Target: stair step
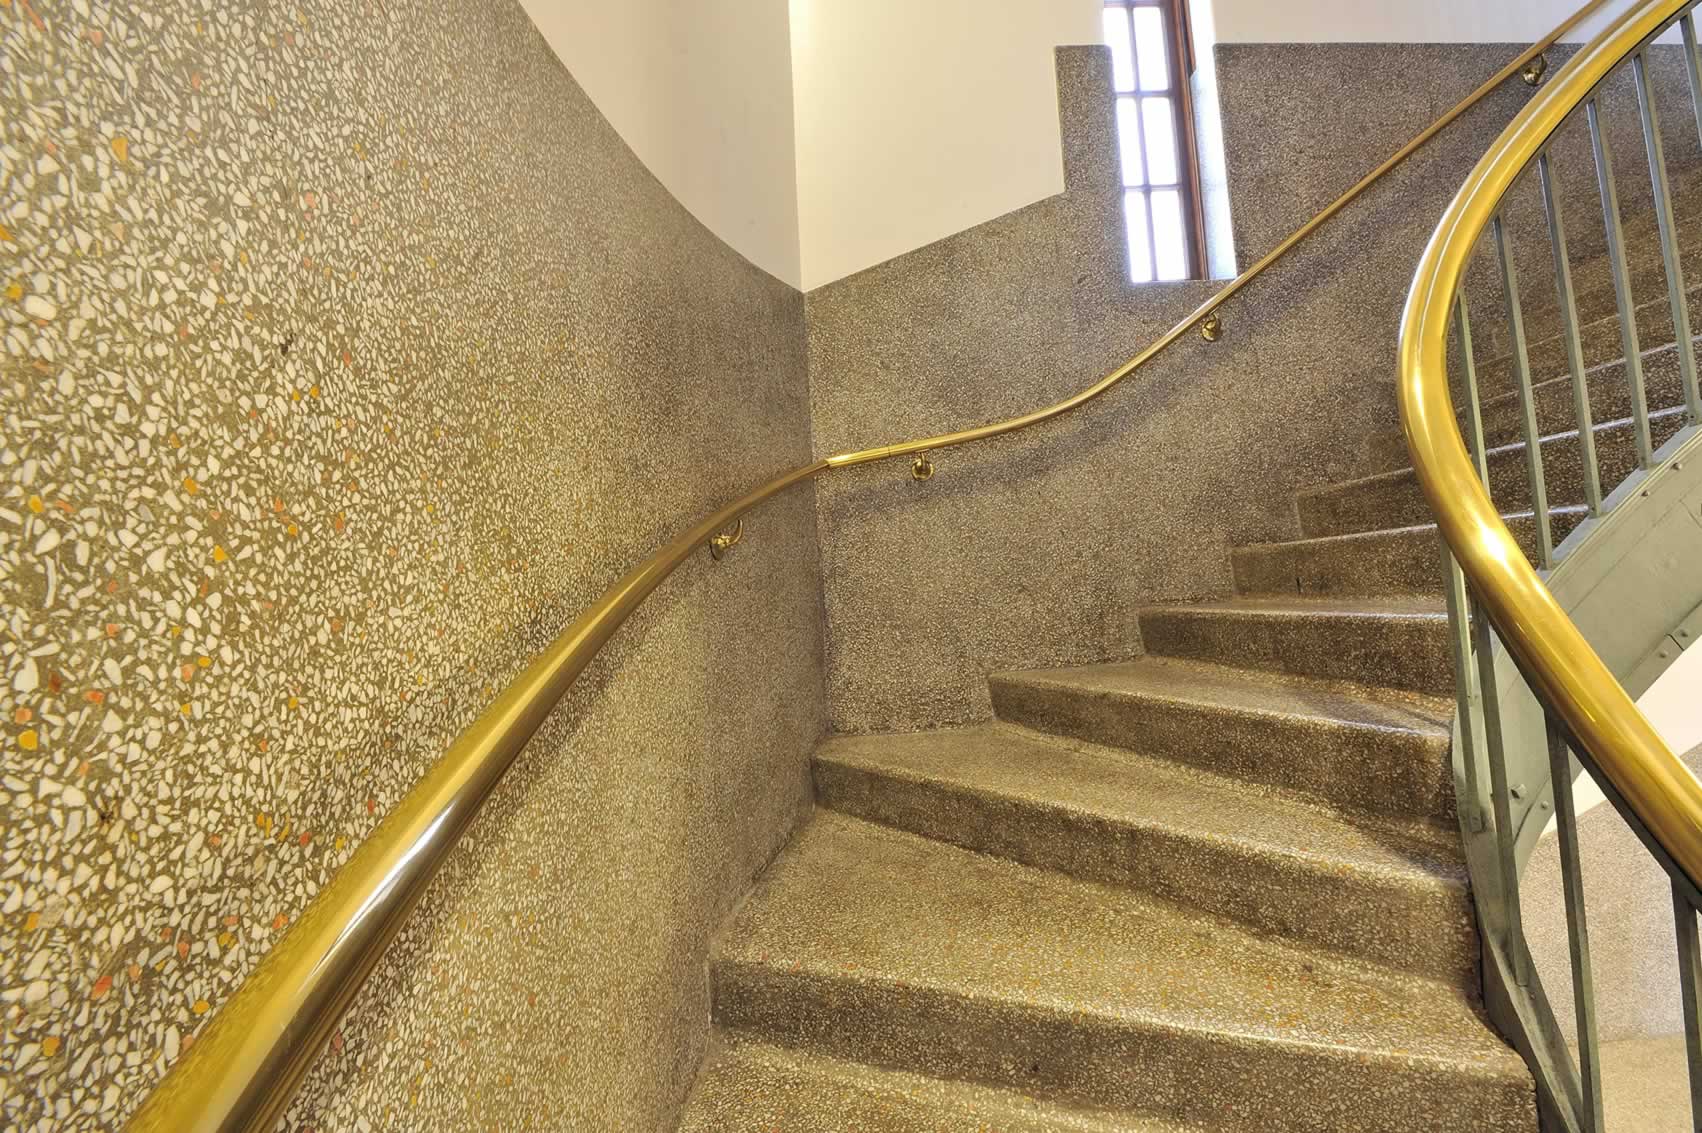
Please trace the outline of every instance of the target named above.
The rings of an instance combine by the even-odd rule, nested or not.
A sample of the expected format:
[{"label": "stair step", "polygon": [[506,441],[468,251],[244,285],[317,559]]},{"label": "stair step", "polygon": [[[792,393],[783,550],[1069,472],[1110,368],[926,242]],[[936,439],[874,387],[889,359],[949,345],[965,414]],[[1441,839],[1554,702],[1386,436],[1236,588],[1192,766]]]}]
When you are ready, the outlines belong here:
[{"label": "stair step", "polygon": [[1440,598],[1425,596],[1350,598],[1296,596],[1279,598],[1240,598],[1233,601],[1147,608],[1139,614],[1143,643],[1150,654],[1307,676],[1351,681],[1442,695],[1450,693],[1454,685],[1448,619]]},{"label": "stair step", "polygon": [[[1633,409],[1631,391],[1623,358],[1616,356],[1613,360],[1588,369],[1585,376],[1590,396],[1592,421],[1605,422],[1630,418]],[[1570,371],[1565,362],[1552,371],[1532,371],[1552,375],[1532,387],[1540,432],[1545,436],[1577,429],[1577,422]],[[1670,343],[1644,351],[1640,356],[1644,376],[1646,405],[1654,413],[1684,405],[1684,397],[1677,347]],[[1522,440],[1522,410],[1516,390],[1485,399],[1481,407],[1485,436],[1491,446]],[[1694,341],[1692,349],[1702,349],[1702,338]]]},{"label": "stair step", "polygon": [[878,1065],[925,1066],[942,1076],[1014,1088],[1035,1097],[1139,1112],[1244,1133],[1337,1133],[1345,1129],[1394,1133],[1459,1129],[1527,1132],[1535,1126],[1533,1088],[1525,1067],[1455,990],[1252,936],[1223,923],[1121,890],[988,857],[830,812],[820,812],[769,870],[727,928],[711,967],[717,1024],[833,1057]]},{"label": "stair step", "polygon": [[1455,812],[1449,759],[1452,701],[1387,689],[1148,656],[1136,662],[994,675],[988,679],[996,716],[1040,732],[1160,757],[1256,783],[1301,791],[1332,804],[1369,814],[1450,822]]},{"label": "stair step", "polygon": [[719,1034],[688,1102],[678,1133],[987,1133],[1190,1133],[1199,1127],[1065,1107],[1026,1096],[1017,1089],[1001,1089],[850,1062],[762,1042],[736,1034]]},{"label": "stair step", "polygon": [[[1586,365],[1592,366],[1624,356],[1616,298],[1609,280],[1594,288],[1579,287],[1577,310],[1580,342]],[[1652,262],[1642,269],[1633,264],[1634,317],[1642,349],[1671,343],[1676,337],[1657,243]],[[1563,326],[1556,307],[1554,313],[1534,323],[1527,319],[1528,357],[1534,377],[1546,377],[1565,369],[1567,361]],[[1478,366],[1479,387],[1486,393],[1512,390],[1517,376],[1509,342],[1504,350]],[[1685,254],[1687,301],[1693,316],[1702,297],[1702,244]],[[1497,305],[1487,317],[1505,323],[1505,311]],[[1480,360],[1486,356],[1474,349]]]},{"label": "stair step", "polygon": [[1258,932],[1290,938],[1466,988],[1475,987],[1477,945],[1456,827],[1367,822],[1292,795],[1136,754],[1045,739],[1009,726],[995,726],[902,735],[835,737],[818,749],[814,766],[818,802],[832,810],[1024,864],[1127,887],[1236,921]]},{"label": "stair step", "polygon": [[[1666,304],[1666,277],[1657,220],[1652,209],[1627,216],[1625,226],[1627,264],[1640,327],[1644,320],[1642,309],[1656,302]],[[1612,276],[1612,262],[1604,250],[1574,263],[1572,273],[1575,297],[1582,322],[1614,313],[1616,305]],[[1702,258],[1695,235],[1702,218],[1702,192],[1694,172],[1673,180],[1675,212],[1680,234],[1681,263],[1687,283],[1693,284],[1702,277]],[[1525,288],[1525,318],[1532,342],[1559,332],[1560,322],[1558,298],[1554,291],[1552,271],[1545,264],[1534,284]],[[1500,355],[1509,349],[1500,301],[1486,307],[1491,316],[1489,342]],[[1591,219],[1599,225],[1599,212]]]},{"label": "stair step", "polygon": [[[1434,520],[1413,469],[1407,468],[1306,491],[1296,498],[1302,531],[1308,538],[1412,526]],[[1550,507],[1574,507],[1584,503],[1578,435],[1575,430],[1542,438],[1541,447]],[[1524,442],[1499,446],[1488,453],[1490,494],[1505,511],[1530,510],[1530,496]],[[1599,424],[1593,428],[1603,493],[1607,493],[1637,467],[1633,426],[1627,419]],[[1667,409],[1651,415],[1652,437],[1657,448],[1682,428],[1685,422],[1683,409]]]},{"label": "stair step", "polygon": [[[1617,316],[1611,314],[1581,327],[1580,339],[1594,422],[1607,422],[1630,417],[1631,401]],[[1684,404],[1669,304],[1664,296],[1643,306],[1636,312],[1648,405],[1652,413]],[[1530,345],[1529,357],[1540,432],[1547,435],[1576,429],[1569,364],[1564,339],[1556,333]],[[1493,446],[1522,439],[1522,417],[1510,356],[1478,365],[1480,401],[1486,437]],[[1376,435],[1377,470],[1397,469],[1407,465],[1405,441],[1397,426]],[[1456,414],[1463,434],[1467,432],[1463,385],[1457,373],[1452,377]],[[1696,287],[1688,296],[1692,312],[1702,312],[1702,286]],[[1694,339],[1697,353],[1702,356],[1702,339]],[[1381,454],[1395,452],[1393,459]]]},{"label": "stair step", "polygon": [[[1236,591],[1244,596],[1289,595],[1379,596],[1409,594],[1441,595],[1444,587],[1443,562],[1437,525],[1431,523],[1401,528],[1240,547],[1231,552]],[[1528,556],[1534,558],[1536,537],[1535,517],[1529,512],[1503,517]],[[1583,507],[1550,509],[1551,528],[1558,543],[1586,516]]]}]

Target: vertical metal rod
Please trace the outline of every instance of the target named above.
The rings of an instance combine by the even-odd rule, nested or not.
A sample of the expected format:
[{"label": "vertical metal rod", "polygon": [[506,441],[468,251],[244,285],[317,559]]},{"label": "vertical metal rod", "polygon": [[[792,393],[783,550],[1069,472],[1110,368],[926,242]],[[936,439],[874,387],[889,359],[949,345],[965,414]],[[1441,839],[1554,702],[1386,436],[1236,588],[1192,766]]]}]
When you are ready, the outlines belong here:
[{"label": "vertical metal rod", "polygon": [[1699,139],[1702,139],[1702,70],[1699,70],[1698,61],[1697,42],[1693,16],[1692,12],[1686,12],[1680,20],[1693,112],[1697,124]]},{"label": "vertical metal rod", "polygon": [[1702,1007],[1699,1003],[1699,988],[1702,984],[1702,950],[1699,946],[1696,914],[1680,885],[1675,883],[1673,889],[1673,905],[1678,952],[1680,983],[1690,1087],[1693,1130],[1702,1133]]},{"label": "vertical metal rod", "polygon": [[1495,824],[1496,850],[1504,925],[1486,927],[1503,931],[1506,950],[1518,985],[1529,986],[1530,968],[1524,944],[1515,845],[1516,833],[1512,827],[1510,794],[1498,689],[1494,663],[1493,636],[1483,604],[1474,597],[1471,602],[1473,643],[1476,652],[1491,786],[1491,800]]},{"label": "vertical metal rod", "polygon": [[1468,438],[1480,480],[1488,493],[1489,487],[1487,454],[1481,408],[1481,400],[1475,362],[1467,301],[1463,291],[1456,296],[1456,317],[1459,349],[1461,354],[1466,395],[1466,406],[1468,422]]},{"label": "vertical metal rod", "polygon": [[1537,531],[1537,558],[1539,567],[1546,570],[1553,566],[1553,544],[1541,450],[1541,437],[1536,415],[1526,338],[1519,295],[1517,277],[1509,237],[1502,217],[1498,212],[1491,221],[1500,263],[1508,319],[1513,341],[1513,355],[1525,445],[1530,497]]},{"label": "vertical metal rod", "polygon": [[1635,301],[1630,285],[1616,183],[1612,168],[1611,148],[1600,125],[1598,103],[1592,98],[1586,104],[1587,120],[1597,169],[1622,342],[1622,351],[1631,393],[1631,404],[1639,466],[1645,470],[1653,466],[1653,452],[1639,339],[1635,321]]},{"label": "vertical metal rod", "polygon": [[1457,717],[1460,729],[1465,786],[1464,809],[1469,831],[1482,831],[1487,825],[1483,806],[1479,757],[1481,738],[1478,733],[1480,700],[1472,652],[1471,631],[1471,603],[1462,571],[1450,549],[1444,541],[1442,552],[1447,579],[1446,590],[1456,684]]},{"label": "vertical metal rod", "polygon": [[1590,516],[1601,514],[1602,494],[1593,429],[1593,416],[1588,393],[1573,281],[1570,267],[1565,226],[1559,198],[1556,193],[1549,155],[1546,150],[1538,157],[1538,170],[1544,206],[1548,220],[1556,279],[1556,284],[1571,379],[1586,502]]},{"label": "vertical metal rod", "polygon": [[1553,796],[1558,827],[1558,840],[1572,973],[1579,1062],[1587,1133],[1603,1133],[1604,1125],[1600,1053],[1577,828],[1577,819],[1573,788],[1573,757],[1564,731],[1552,714],[1545,711]]},{"label": "vertical metal rod", "polygon": [[1693,423],[1702,421],[1702,390],[1699,386],[1681,258],[1657,110],[1648,77],[1646,52],[1640,50],[1632,60],[1638,100],[1650,169],[1650,173],[1681,377],[1689,420]]}]

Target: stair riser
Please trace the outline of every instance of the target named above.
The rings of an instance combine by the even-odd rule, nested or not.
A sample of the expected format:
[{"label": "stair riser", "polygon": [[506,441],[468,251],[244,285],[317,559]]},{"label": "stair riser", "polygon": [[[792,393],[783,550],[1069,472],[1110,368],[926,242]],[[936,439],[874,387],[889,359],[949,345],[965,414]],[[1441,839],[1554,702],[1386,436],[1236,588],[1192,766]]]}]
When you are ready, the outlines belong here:
[{"label": "stair riser", "polygon": [[1263,851],[1259,847],[1182,834],[1174,829],[1113,822],[1098,816],[936,782],[904,780],[824,759],[814,764],[818,802],[837,811],[983,853],[1093,881],[1132,888],[1234,920],[1262,932],[1299,940],[1476,992],[1477,944],[1469,900],[1464,884],[1401,882],[1323,862]]},{"label": "stair riser", "polygon": [[[1348,534],[1435,521],[1413,471],[1301,496],[1297,503],[1303,532],[1309,537]],[[1546,439],[1541,446],[1549,507],[1578,506],[1584,502],[1578,439],[1568,435]],[[1495,503],[1504,511],[1527,510],[1531,507],[1528,476],[1522,445],[1490,453],[1490,490]],[[1604,495],[1637,467],[1633,430],[1627,422],[1595,428],[1599,473]],[[1669,412],[1654,419],[1652,433],[1657,447],[1682,427],[1682,417]]]},{"label": "stair riser", "polygon": [[[1626,368],[1621,359],[1593,369],[1586,377],[1593,423],[1629,418],[1632,413],[1632,396]],[[1670,348],[1646,353],[1642,358],[1647,408],[1652,412],[1680,406],[1685,402],[1677,350]],[[1546,435],[1577,429],[1577,423],[1572,384],[1569,377],[1561,380],[1544,382],[1533,389],[1540,433]],[[1522,413],[1517,395],[1505,395],[1485,402],[1482,408],[1484,429],[1491,447],[1522,439]]]},{"label": "stair riser", "polygon": [[1419,530],[1326,544],[1299,542],[1238,548],[1231,554],[1236,594],[1246,596],[1304,595],[1309,596],[1349,596],[1442,594],[1443,581],[1440,537],[1434,529]]},{"label": "stair riser", "polygon": [[1311,717],[1237,711],[1154,697],[1121,695],[992,677],[989,684],[997,717],[1046,733],[1129,750],[1267,784],[1307,792],[1336,805],[1378,814],[1448,821],[1455,811],[1445,735],[1379,728]]},{"label": "stair riser", "polygon": [[1410,616],[1272,615],[1179,608],[1144,611],[1139,620],[1146,651],[1153,654],[1305,676],[1345,680],[1442,695],[1451,694],[1454,684],[1446,618]]},{"label": "stair riser", "polygon": [[[1225,1133],[1431,1133],[1444,1129],[1527,1133],[1534,1125],[1532,1089],[1528,1081],[1465,1077],[1393,1055],[1374,1058],[1311,1044],[1274,1042],[1149,1025],[1136,1018],[1116,1023],[1070,1012],[958,997],[927,988],[863,979],[856,974],[786,970],[783,956],[778,966],[717,962],[712,969],[716,1023],[835,1056],[879,1065],[928,1066],[932,1074],[1012,1087],[1039,1097],[1128,1109],[1178,1120],[1207,1122]],[[1141,979],[1138,941],[1130,941],[1129,980]],[[1044,986],[1044,973],[1035,973],[1037,989]]]},{"label": "stair riser", "polygon": [[[1444,583],[1440,536],[1434,529],[1424,528],[1321,544],[1304,542],[1241,548],[1232,553],[1236,592],[1246,596],[1296,595],[1323,596],[1441,595]],[[1529,558],[1534,555],[1536,526],[1531,518],[1514,518],[1508,524]],[[1550,515],[1556,541],[1568,534],[1579,518],[1569,512]]]}]

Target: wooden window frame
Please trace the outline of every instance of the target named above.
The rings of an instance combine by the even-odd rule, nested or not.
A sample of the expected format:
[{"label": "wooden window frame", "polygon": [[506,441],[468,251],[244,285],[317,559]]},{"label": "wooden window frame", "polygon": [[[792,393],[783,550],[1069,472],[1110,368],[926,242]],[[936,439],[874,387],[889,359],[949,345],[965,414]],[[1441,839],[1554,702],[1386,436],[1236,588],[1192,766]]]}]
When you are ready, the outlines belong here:
[{"label": "wooden window frame", "polygon": [[[1142,185],[1131,185],[1124,181],[1121,130],[1114,127],[1115,143],[1119,149],[1118,174],[1126,225],[1129,218],[1128,199],[1133,192],[1144,196],[1147,228],[1146,247],[1151,280],[1158,281],[1158,256],[1151,204],[1153,192],[1176,191],[1180,201],[1185,265],[1183,279],[1205,279],[1207,258],[1192,91],[1192,79],[1195,67],[1187,0],[1104,0],[1104,9],[1126,11],[1131,33],[1131,58],[1136,77],[1131,90],[1113,90],[1114,108],[1132,102],[1141,152]],[[1172,134],[1176,142],[1177,181],[1156,185],[1150,182],[1150,159],[1145,150],[1145,128],[1141,101],[1155,97],[1169,98],[1173,117]],[[1142,8],[1158,10],[1163,20],[1168,87],[1143,91],[1138,70],[1139,49],[1134,46],[1134,12]],[[1126,232],[1130,278],[1137,279],[1134,242]]]}]

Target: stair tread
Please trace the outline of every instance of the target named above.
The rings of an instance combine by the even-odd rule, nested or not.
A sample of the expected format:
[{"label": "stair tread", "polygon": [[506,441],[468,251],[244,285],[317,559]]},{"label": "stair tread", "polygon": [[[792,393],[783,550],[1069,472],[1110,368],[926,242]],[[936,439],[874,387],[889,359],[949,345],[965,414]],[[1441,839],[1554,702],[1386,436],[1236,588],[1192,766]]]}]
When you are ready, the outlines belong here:
[{"label": "stair tread", "polygon": [[1446,735],[1452,718],[1452,701],[1435,696],[1356,683],[1151,656],[1136,661],[996,674],[993,679],[1100,694],[1155,697],[1186,702],[1208,708],[1329,720],[1393,731]]},{"label": "stair tread", "polygon": [[1109,1027],[1210,1034],[1218,1041],[1280,1049],[1326,1049],[1350,1058],[1443,1069],[1464,1079],[1524,1080],[1528,1072],[1459,991],[1275,941],[1117,889],[1007,862],[829,812],[819,812],[775,863],[727,929],[717,962],[826,987],[859,987],[883,997],[937,996]]},{"label": "stair tread", "polygon": [[841,1133],[847,1129],[875,1133],[980,1133],[990,1129],[1011,1133],[1194,1133],[1200,1128],[1104,1111],[1068,1108],[1011,1090],[875,1067],[725,1034],[705,1062],[680,1128],[680,1133],[774,1133]]},{"label": "stair tread", "polygon": [[1342,595],[1281,595],[1277,596],[1244,596],[1204,602],[1144,607],[1143,614],[1213,617],[1229,616],[1262,617],[1420,618],[1427,619],[1446,618],[1446,609],[1440,597],[1425,595],[1388,595],[1364,596]]},{"label": "stair tread", "polygon": [[825,742],[815,757],[898,780],[941,782],[960,789],[1022,798],[1038,807],[1073,811],[1111,824],[1163,828],[1184,836],[1223,842],[1415,884],[1460,886],[1464,880],[1457,832],[1426,823],[1379,822],[1321,805],[1310,798],[1165,760],[1037,735],[1006,724],[922,733],[834,737]]}]

